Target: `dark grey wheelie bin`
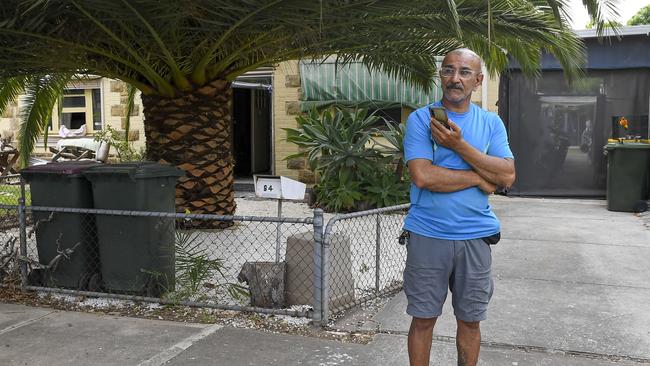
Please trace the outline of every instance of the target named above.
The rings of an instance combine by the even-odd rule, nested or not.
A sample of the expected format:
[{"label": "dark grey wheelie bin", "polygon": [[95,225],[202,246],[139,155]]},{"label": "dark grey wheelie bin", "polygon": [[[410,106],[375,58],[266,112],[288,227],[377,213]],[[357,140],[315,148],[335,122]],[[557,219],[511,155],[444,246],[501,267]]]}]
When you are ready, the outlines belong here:
[{"label": "dark grey wheelie bin", "polygon": [[[96,291],[99,285],[99,262],[94,215],[89,214],[34,211],[33,215],[39,263],[46,265],[51,264],[51,267],[41,271],[35,270],[30,277],[31,284]],[[85,170],[97,166],[98,162],[88,161],[80,162],[58,162],[24,168],[20,173],[30,185],[31,202],[33,206],[77,208],[93,208],[93,198],[90,184],[81,173]],[[58,261],[51,262],[58,256]]]},{"label": "dark grey wheelie bin", "polygon": [[605,147],[605,151],[608,157],[607,188],[607,209],[612,211],[633,212],[642,212],[647,210],[647,203],[649,191],[648,182],[650,171],[650,144],[637,142],[617,142],[615,143],[608,143]]},{"label": "dark grey wheelie bin", "polygon": [[[171,218],[115,215],[104,215],[97,215],[98,243],[101,259],[101,272],[104,287],[107,291],[158,297],[165,292],[174,290],[175,282],[175,220]],[[130,163],[99,166],[84,172],[85,176],[91,181],[95,208],[102,209],[175,213],[175,188],[178,178],[185,173],[177,168],[150,162]]]}]

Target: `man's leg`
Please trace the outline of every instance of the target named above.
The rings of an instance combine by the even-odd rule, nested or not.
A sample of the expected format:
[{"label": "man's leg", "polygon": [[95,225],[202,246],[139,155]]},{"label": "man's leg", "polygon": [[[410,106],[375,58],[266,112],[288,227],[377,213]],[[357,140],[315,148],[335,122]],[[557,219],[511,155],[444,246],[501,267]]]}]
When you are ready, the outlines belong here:
[{"label": "man's leg", "polygon": [[480,330],[480,322],[467,322],[457,319],[457,330],[456,343],[458,355],[458,366],[475,366],[478,360],[480,348],[481,335]]},{"label": "man's leg", "polygon": [[488,304],[492,296],[494,287],[491,275],[491,248],[481,239],[472,239],[474,240],[460,241],[456,242],[455,270],[450,286],[452,293],[452,302],[457,321],[457,333],[456,342],[458,354],[458,365],[473,366],[477,364],[480,348],[481,335],[479,322],[486,319]]},{"label": "man's leg", "polygon": [[432,332],[437,319],[438,318],[419,318],[413,317],[410,327],[408,337],[408,349],[410,366],[429,366],[430,353],[432,341]]}]

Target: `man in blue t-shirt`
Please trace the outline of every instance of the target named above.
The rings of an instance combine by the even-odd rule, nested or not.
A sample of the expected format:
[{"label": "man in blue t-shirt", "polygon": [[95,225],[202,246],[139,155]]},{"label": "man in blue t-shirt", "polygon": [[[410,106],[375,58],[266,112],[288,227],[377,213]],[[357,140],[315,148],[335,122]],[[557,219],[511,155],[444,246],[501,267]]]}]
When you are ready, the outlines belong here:
[{"label": "man in blue t-shirt", "polygon": [[429,106],[414,111],[408,118],[404,144],[405,156],[412,181],[410,196],[411,205],[403,227],[409,234],[407,249],[407,262],[404,274],[404,290],[408,300],[407,313],[413,317],[408,338],[409,359],[412,366],[428,365],[433,330],[437,317],[441,314],[448,288],[452,293],[452,302],[457,322],[458,365],[476,365],[480,348],[480,321],[484,320],[493,289],[491,274],[491,250],[487,242],[499,236],[500,225],[489,204],[488,197],[498,186],[508,188],[515,180],[514,158],[509,146],[505,128],[498,115],[482,110],[471,102],[471,95],[483,82],[480,57],[468,49],[459,49],[446,54],[440,69],[443,98],[430,106],[446,108],[449,129],[431,116]]}]

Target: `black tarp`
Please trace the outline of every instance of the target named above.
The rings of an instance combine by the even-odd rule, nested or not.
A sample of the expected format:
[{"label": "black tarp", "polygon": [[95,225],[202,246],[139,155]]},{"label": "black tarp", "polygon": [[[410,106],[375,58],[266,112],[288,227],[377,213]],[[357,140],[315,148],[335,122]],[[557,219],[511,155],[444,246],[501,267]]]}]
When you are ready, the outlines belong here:
[{"label": "black tarp", "polygon": [[[587,52],[586,76],[569,87],[565,81],[558,61],[552,55],[544,54],[541,61],[542,76],[535,80],[524,76],[516,62],[511,62],[508,73],[502,75],[500,86],[499,113],[507,126],[512,149],[516,159],[517,179],[509,194],[531,196],[589,196],[604,197],[606,193],[606,157],[602,152],[608,138],[631,136],[650,139],[648,120],[650,105],[650,27],[639,26],[620,28],[621,37],[595,38],[595,32],[586,32],[583,36]],[[629,129],[625,130],[617,122],[624,116],[629,122]]]},{"label": "black tarp", "polygon": [[[608,138],[630,135],[648,139],[648,118],[650,91],[650,68],[627,69],[588,70],[585,78],[571,87],[567,86],[561,71],[544,70],[540,79],[532,80],[514,70],[501,81],[505,91],[502,95],[501,113],[508,128],[511,146],[516,158],[517,180],[511,191],[513,195],[547,196],[605,196],[606,182],[606,157],[602,152]],[[624,116],[629,122],[629,129],[625,130],[617,123]]]}]

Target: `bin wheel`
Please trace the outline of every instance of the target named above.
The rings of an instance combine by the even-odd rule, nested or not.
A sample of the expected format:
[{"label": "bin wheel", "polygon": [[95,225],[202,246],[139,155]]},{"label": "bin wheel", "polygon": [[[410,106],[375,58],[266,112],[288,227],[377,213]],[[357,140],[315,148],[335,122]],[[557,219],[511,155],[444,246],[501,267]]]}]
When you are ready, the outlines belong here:
[{"label": "bin wheel", "polygon": [[87,290],[88,286],[88,282],[90,278],[90,274],[86,273],[83,273],[79,279],[77,288],[79,291],[83,291]]},{"label": "bin wheel", "polygon": [[101,284],[102,286],[101,280],[101,276],[99,273],[95,273],[90,276],[87,286],[88,291],[95,292],[99,292],[101,289]]},{"label": "bin wheel", "polygon": [[648,205],[646,201],[642,200],[638,200],[634,205],[633,208],[633,212],[637,213],[641,213],[647,211],[648,207]]}]

